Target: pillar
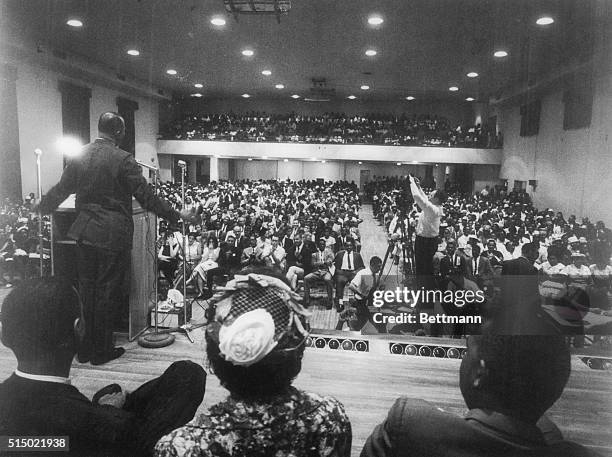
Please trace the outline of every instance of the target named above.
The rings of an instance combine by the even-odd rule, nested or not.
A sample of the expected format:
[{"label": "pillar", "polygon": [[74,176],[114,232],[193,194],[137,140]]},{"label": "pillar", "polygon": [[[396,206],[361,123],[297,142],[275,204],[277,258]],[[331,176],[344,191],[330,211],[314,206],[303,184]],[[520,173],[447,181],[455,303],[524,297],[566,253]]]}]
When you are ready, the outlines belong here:
[{"label": "pillar", "polygon": [[219,158],[211,155],[210,159],[209,172],[210,180],[211,182],[215,181],[219,182]]}]

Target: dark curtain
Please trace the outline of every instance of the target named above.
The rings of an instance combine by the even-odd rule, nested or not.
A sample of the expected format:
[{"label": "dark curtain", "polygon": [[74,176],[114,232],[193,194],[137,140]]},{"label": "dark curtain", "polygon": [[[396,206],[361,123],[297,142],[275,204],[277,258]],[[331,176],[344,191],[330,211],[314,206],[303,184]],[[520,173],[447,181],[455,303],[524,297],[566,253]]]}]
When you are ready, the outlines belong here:
[{"label": "dark curtain", "polygon": [[117,102],[118,112],[124,119],[126,128],[126,133],[123,141],[120,145],[121,149],[135,155],[135,113],[138,109],[138,103],[118,96],[116,102]]},{"label": "dark curtain", "polygon": [[541,108],[541,100],[535,100],[520,107],[521,121],[520,132],[520,136],[530,136],[537,135],[539,131],[539,127]]},{"label": "dark curtain", "polygon": [[[86,144],[91,141],[90,132],[90,107],[91,89],[89,88],[75,85],[66,81],[59,81],[59,88],[62,98],[62,127],[63,135],[73,137],[79,140],[82,144]],[[66,164],[66,158],[64,155],[64,167]]]},{"label": "dark curtain", "polygon": [[0,111],[3,116],[3,125],[0,129],[0,164],[0,197],[3,199],[8,197],[21,200],[22,194],[18,120],[16,82],[17,76],[16,68],[5,64],[0,64]]}]

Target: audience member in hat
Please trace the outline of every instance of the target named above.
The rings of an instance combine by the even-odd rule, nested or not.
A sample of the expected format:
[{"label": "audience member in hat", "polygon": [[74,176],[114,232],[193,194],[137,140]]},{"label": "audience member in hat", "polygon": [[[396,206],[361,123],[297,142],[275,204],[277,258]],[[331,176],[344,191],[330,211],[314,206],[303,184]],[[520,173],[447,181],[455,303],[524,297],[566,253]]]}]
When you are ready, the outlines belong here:
[{"label": "audience member in hat", "polygon": [[301,456],[312,455],[349,456],[351,448],[351,426],[343,407],[336,399],[298,390],[292,386],[293,379],[299,374],[306,340],[308,334],[304,327],[307,310],[299,303],[300,299],[276,270],[260,268],[250,272],[244,271],[227,284],[223,294],[214,298],[216,310],[214,321],[208,325],[206,333],[206,348],[208,359],[222,386],[229,390],[230,396],[225,400],[209,407],[208,411],[197,416],[194,420],[161,438],[154,449],[157,457],[178,456]]}]

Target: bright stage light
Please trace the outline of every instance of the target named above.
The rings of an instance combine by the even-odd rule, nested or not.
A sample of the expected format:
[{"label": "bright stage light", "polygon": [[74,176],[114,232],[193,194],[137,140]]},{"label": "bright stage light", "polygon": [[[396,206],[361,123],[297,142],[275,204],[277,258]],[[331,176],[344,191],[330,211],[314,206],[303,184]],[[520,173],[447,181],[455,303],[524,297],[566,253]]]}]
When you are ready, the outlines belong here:
[{"label": "bright stage light", "polygon": [[56,142],[56,146],[57,150],[67,157],[75,157],[80,155],[83,145],[79,139],[73,137],[65,136],[59,138]]}]

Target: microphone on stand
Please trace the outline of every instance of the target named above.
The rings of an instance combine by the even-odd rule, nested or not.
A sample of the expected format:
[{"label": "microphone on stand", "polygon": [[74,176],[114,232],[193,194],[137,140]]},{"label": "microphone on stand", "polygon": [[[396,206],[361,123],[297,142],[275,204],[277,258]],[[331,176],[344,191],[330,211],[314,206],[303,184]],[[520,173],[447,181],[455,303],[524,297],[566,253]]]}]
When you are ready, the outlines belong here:
[{"label": "microphone on stand", "polygon": [[158,167],[153,166],[155,165],[150,165],[145,163],[138,160],[135,160],[137,164],[148,169],[156,171],[158,170]]},{"label": "microphone on stand", "polygon": [[182,160],[178,160],[177,163],[179,167],[184,168],[186,167],[186,162]]},{"label": "microphone on stand", "polygon": [[38,200],[38,216],[39,220],[38,235],[39,241],[40,277],[44,277],[44,270],[43,257],[44,253],[43,246],[43,228],[42,211],[40,207],[40,204],[42,200],[42,194],[41,171],[41,161],[42,151],[40,148],[36,148],[34,152],[36,156],[37,176]]}]

